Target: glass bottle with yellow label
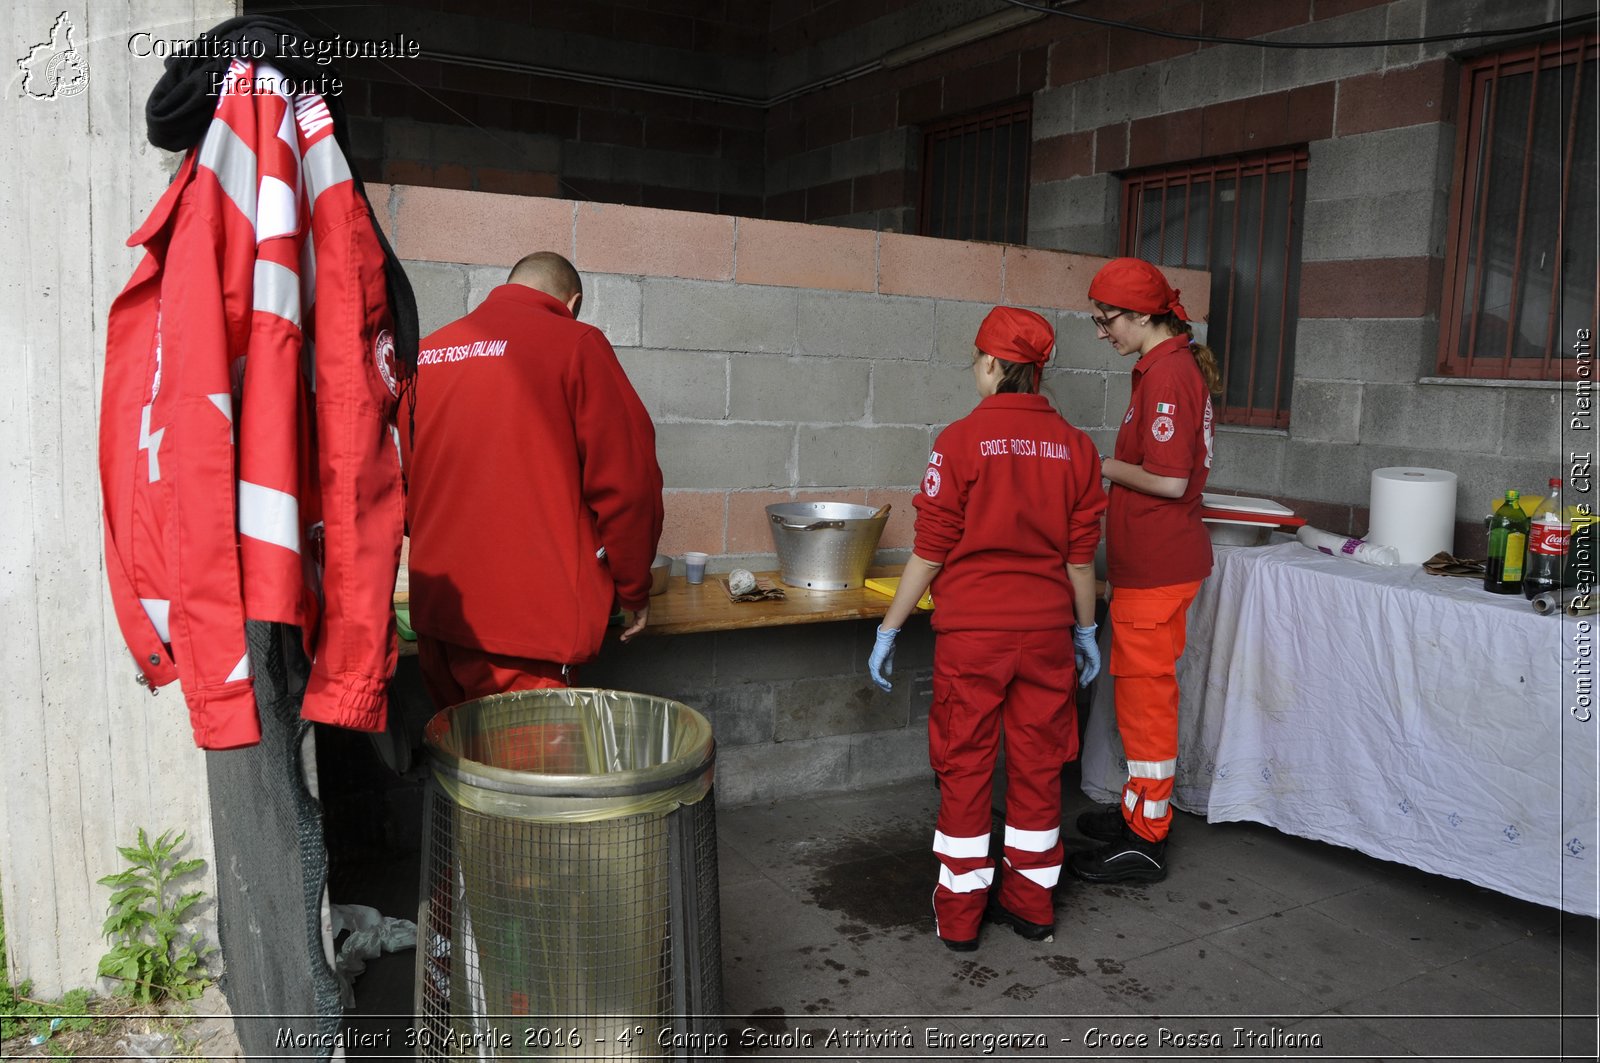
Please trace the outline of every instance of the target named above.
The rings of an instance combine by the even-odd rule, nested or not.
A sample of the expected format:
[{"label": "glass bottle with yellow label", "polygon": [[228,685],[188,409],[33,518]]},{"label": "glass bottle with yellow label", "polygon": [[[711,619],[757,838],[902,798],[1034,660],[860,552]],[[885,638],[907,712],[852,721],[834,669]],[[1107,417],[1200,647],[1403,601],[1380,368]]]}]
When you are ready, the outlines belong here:
[{"label": "glass bottle with yellow label", "polygon": [[1508,489],[1505,499],[1497,508],[1490,523],[1484,588],[1492,593],[1511,595],[1521,593],[1523,573],[1529,530],[1529,519],[1519,503],[1519,492]]}]

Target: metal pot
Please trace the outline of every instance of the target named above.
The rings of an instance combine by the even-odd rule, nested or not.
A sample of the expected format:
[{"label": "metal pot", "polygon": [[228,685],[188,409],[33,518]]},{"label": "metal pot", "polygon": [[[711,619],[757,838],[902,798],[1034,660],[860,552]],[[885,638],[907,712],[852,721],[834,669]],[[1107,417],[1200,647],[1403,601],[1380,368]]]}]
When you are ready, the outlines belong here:
[{"label": "metal pot", "polygon": [[781,581],[791,586],[819,590],[840,590],[861,587],[888,518],[886,509],[838,502],[798,502],[769,505],[766,509],[779,561]]},{"label": "metal pot", "polygon": [[651,569],[651,587],[649,593],[652,597],[664,593],[667,589],[672,566],[672,558],[667,555],[657,554],[654,559]]}]

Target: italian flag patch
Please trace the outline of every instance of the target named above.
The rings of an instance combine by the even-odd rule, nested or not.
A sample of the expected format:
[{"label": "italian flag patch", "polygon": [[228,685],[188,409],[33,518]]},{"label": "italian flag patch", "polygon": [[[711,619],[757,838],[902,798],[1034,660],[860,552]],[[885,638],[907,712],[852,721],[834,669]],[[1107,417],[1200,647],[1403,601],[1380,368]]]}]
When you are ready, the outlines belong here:
[{"label": "italian flag patch", "polygon": [[1176,414],[1176,405],[1169,403],[1162,403],[1158,402],[1155,407],[1156,414]]}]

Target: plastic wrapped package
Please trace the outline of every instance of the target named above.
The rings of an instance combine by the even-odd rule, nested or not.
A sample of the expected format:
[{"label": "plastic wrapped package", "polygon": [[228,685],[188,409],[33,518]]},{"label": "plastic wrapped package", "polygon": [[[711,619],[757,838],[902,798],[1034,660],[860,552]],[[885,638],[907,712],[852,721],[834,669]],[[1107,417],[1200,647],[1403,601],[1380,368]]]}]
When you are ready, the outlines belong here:
[{"label": "plastic wrapped package", "polygon": [[1329,555],[1347,557],[1368,564],[1385,567],[1399,565],[1399,555],[1392,547],[1368,542],[1364,539],[1342,536],[1306,525],[1299,528],[1296,533],[1297,540],[1307,547]]}]

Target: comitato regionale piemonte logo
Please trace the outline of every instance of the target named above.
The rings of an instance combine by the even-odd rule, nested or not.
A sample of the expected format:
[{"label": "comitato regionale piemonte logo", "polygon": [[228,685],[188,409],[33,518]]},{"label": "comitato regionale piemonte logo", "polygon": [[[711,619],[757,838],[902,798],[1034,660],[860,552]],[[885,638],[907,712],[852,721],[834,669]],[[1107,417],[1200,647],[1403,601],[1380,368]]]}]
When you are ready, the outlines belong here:
[{"label": "comitato regionale piemonte logo", "polygon": [[74,28],[68,12],[62,11],[51,28],[48,40],[31,47],[26,55],[16,62],[22,73],[22,89],[25,96],[41,100],[55,100],[79,95],[88,87],[89,73],[86,55],[76,47],[73,37]]}]

